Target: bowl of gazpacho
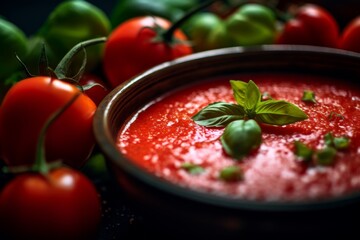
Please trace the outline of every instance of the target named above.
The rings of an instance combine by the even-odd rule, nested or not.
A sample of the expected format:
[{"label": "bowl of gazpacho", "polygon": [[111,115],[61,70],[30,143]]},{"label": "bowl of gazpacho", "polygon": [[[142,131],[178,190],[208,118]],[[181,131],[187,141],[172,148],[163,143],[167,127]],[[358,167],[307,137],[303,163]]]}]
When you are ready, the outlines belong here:
[{"label": "bowl of gazpacho", "polygon": [[265,236],[289,233],[299,236],[316,235],[320,236],[342,234],[356,229],[356,220],[360,210],[360,54],[322,47],[269,45],[249,48],[240,47],[214,50],[195,54],[159,65],[135,77],[112,91],[99,106],[94,123],[95,134],[100,147],[107,157],[116,182],[129,199],[143,212],[152,227],[182,235],[197,236]]}]

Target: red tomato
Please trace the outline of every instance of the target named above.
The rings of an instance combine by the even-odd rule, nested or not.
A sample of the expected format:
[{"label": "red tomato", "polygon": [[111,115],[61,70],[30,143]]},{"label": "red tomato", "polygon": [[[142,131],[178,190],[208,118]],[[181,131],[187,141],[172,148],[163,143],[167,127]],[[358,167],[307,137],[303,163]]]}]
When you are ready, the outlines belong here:
[{"label": "red tomato", "polygon": [[[35,153],[40,131],[44,125],[45,121],[56,111],[63,106],[80,90],[74,86],[68,83],[48,77],[33,77],[21,81],[14,85],[9,91],[2,102],[0,116],[0,145],[2,156],[6,164],[11,166],[28,165],[32,165],[35,161]],[[92,122],[96,107],[93,101],[82,93],[75,101],[49,128],[46,135],[45,145],[46,159],[50,161],[61,160],[65,163],[73,167],[78,167],[82,166],[90,154],[95,144],[92,128]]]},{"label": "red tomato", "polygon": [[277,44],[297,44],[310,45],[330,47],[336,48],[337,46],[339,35],[339,28],[337,23],[333,16],[326,10],[321,7],[317,5],[311,4],[306,4],[298,9],[294,17],[286,23],[277,40]]},{"label": "red tomato", "polygon": [[[167,30],[171,24],[169,21],[158,17],[148,17],[139,17],[131,19],[119,25],[110,35],[105,45],[103,63],[104,67],[104,71],[111,85],[114,87],[142,72],[158,64],[175,59],[182,56],[193,53],[191,47],[184,43],[177,42],[169,43],[160,38],[159,40],[155,37],[162,37],[153,29],[160,27]],[[185,41],[186,37],[180,30],[176,30],[173,37],[180,41]]]},{"label": "red tomato", "polygon": [[109,92],[108,88],[104,82],[97,76],[93,74],[84,74],[81,78],[79,82],[81,86],[82,86],[90,84],[98,84],[100,85],[96,85],[91,88],[84,91],[85,95],[86,95],[92,99],[96,105],[100,105],[99,104],[102,100]]},{"label": "red tomato", "polygon": [[343,49],[352,51],[360,53],[360,16],[359,16],[353,20],[345,27],[340,39],[339,43],[339,47]]},{"label": "red tomato", "polygon": [[0,229],[12,239],[80,239],[92,239],[90,237],[95,235],[99,223],[101,218],[101,206],[100,199],[94,186],[86,177],[79,172],[71,169],[62,167],[51,171],[46,175],[35,173],[26,173],[16,177],[6,185],[0,195]]}]

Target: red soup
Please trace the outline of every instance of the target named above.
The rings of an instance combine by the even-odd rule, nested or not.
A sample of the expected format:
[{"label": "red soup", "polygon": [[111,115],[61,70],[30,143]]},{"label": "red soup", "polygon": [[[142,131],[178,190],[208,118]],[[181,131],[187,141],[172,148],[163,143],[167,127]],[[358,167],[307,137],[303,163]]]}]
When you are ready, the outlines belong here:
[{"label": "red soup", "polygon": [[[200,83],[164,95],[149,103],[136,113],[119,133],[117,142],[119,150],[130,159],[143,168],[161,178],[179,185],[196,190],[237,198],[265,201],[292,201],[317,199],[340,196],[360,190],[360,90],[345,81],[322,76],[286,74],[250,74]],[[262,93],[267,92],[274,99],[285,100],[296,105],[309,116],[306,120],[283,126],[260,125],[262,130],[262,142],[259,148],[239,161],[231,157],[223,150],[220,139],[225,128],[211,128],[198,125],[191,118],[208,104],[221,101],[235,103],[229,80],[232,79],[247,81],[251,79],[256,83]],[[295,141],[301,142],[314,151],[321,151],[326,144],[325,137],[329,132],[336,137],[345,136],[350,141],[347,148],[336,152],[333,163],[325,166],[301,161],[295,153]],[[242,178],[238,181],[224,181],[218,175],[224,167],[236,165],[242,169]],[[303,92],[310,90],[315,94],[315,103],[302,100]],[[202,171],[197,174],[193,174],[183,167],[185,163],[201,167]]]}]

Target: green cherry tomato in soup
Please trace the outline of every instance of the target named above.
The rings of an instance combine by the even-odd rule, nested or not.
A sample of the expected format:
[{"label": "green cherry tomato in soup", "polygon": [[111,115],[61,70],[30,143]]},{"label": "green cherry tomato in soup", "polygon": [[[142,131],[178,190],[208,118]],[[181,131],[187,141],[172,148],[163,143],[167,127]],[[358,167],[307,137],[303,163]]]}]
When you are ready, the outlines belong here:
[{"label": "green cherry tomato in soup", "polygon": [[[35,156],[37,140],[41,129],[45,122],[54,111],[62,106],[76,93],[80,91],[78,88],[71,84],[55,79],[48,77],[33,77],[21,81],[15,84],[6,94],[1,106],[0,117],[0,146],[3,159],[7,165],[11,166],[32,165],[35,160]],[[74,103],[59,117],[49,129],[46,136],[45,144],[46,160],[51,161],[61,160],[66,164],[78,168],[82,166],[89,156],[95,144],[92,128],[92,122],[96,107],[95,103],[87,96],[81,93]]]},{"label": "green cherry tomato in soup", "polygon": [[95,239],[98,227],[101,217],[101,206],[99,197],[95,188],[91,182],[81,173],[73,169],[63,167],[52,170],[48,174],[30,173],[24,173],[17,176],[5,186],[0,195],[0,229],[11,239],[21,239],[62,240]]},{"label": "green cherry tomato in soup", "polygon": [[20,68],[18,61],[15,56],[15,52],[19,57],[25,57],[27,53],[28,49],[27,43],[27,39],[24,33],[16,26],[12,23],[1,18],[0,19],[0,82],[4,82],[10,75]]},{"label": "green cherry tomato in soup", "polygon": [[159,17],[144,16],[146,17],[138,17],[130,19],[119,25],[110,35],[105,45],[103,64],[105,74],[110,84],[114,87],[150,68],[161,63],[175,59],[192,53],[192,48],[186,43],[180,41],[188,40],[183,32],[178,29],[173,33],[173,39],[170,43],[168,39],[164,39],[162,35],[166,29],[170,28],[171,23],[167,20]]},{"label": "green cherry tomato in soup", "polygon": [[338,48],[339,29],[338,25],[336,21],[332,15],[326,10],[318,5],[310,4],[305,4],[299,8],[296,12],[295,17],[286,22],[278,37],[276,42],[279,44],[295,44],[310,45],[330,47]]},{"label": "green cherry tomato in soup", "polygon": [[344,29],[341,35],[341,37],[339,41],[339,47],[343,49],[360,53],[360,16],[358,16],[349,23]]}]

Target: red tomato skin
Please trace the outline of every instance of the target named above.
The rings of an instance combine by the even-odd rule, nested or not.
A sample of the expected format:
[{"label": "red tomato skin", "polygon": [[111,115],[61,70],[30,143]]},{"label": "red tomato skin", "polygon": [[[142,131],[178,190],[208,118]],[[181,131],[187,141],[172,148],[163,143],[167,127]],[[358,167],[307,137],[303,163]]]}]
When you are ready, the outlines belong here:
[{"label": "red tomato skin", "polygon": [[63,167],[54,170],[45,175],[34,173],[27,173],[17,176],[5,186],[0,195],[0,227],[4,233],[12,239],[89,239],[96,234],[101,217],[101,203],[95,187],[87,178],[78,171],[68,168]]},{"label": "red tomato skin", "polygon": [[294,18],[289,20],[284,26],[283,30],[280,33],[276,42],[278,44],[292,44],[309,45],[329,47],[336,48],[338,47],[339,31],[339,27],[335,19],[328,11],[317,5],[311,4],[306,4],[299,8]]},{"label": "red tomato skin", "polygon": [[[5,163],[10,166],[31,165],[35,162],[35,154],[39,133],[45,122],[52,114],[63,106],[80,90],[68,83],[48,77],[32,77],[34,78],[25,79],[14,85],[9,91],[2,102],[0,116],[0,144],[2,156]],[[92,128],[92,122],[96,107],[93,101],[82,93],[75,101],[49,128],[46,135],[45,145],[46,159],[49,161],[62,160],[64,163],[77,168],[83,165],[89,156],[95,144]]]},{"label": "red tomato skin", "polygon": [[[154,42],[154,38],[157,34],[153,29],[157,25],[165,29],[169,28],[171,23],[163,18],[146,16],[147,17],[139,17],[131,19],[119,25],[110,35],[105,45],[103,63],[104,71],[112,87],[115,87],[138,74],[154,66],[167,61],[173,60],[179,57],[191,54],[192,50],[191,47],[184,43],[179,43],[169,44],[162,41]],[[174,32],[174,38],[185,41],[187,40],[186,35],[179,30]]]},{"label": "red tomato skin", "polygon": [[344,29],[339,42],[339,48],[360,53],[360,16],[358,16],[349,23]]},{"label": "red tomato skin", "polygon": [[109,89],[107,85],[104,81],[101,80],[101,78],[93,74],[85,74],[81,77],[80,82],[79,82],[81,86],[89,84],[94,84],[96,83],[101,85],[102,86],[96,85],[89,89],[84,91],[85,96],[86,95],[93,100],[94,103],[98,106],[105,96],[109,93]]}]

